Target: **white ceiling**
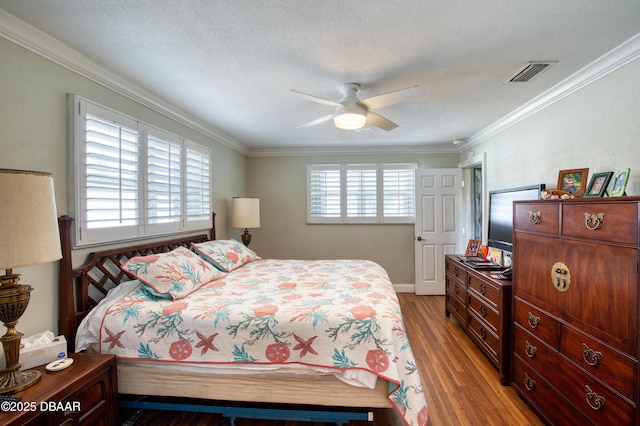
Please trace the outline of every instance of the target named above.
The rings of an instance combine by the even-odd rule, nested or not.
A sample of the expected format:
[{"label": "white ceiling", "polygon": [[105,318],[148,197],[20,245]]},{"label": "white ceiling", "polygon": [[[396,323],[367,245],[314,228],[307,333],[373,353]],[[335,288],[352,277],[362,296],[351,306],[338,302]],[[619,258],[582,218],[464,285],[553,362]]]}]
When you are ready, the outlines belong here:
[{"label": "white ceiling", "polygon": [[[2,9],[65,44],[126,81],[127,90],[148,94],[160,103],[181,111],[185,117],[221,132],[249,153],[299,149],[326,148],[328,152],[346,147],[452,147],[453,139],[468,139],[571,76],[616,47],[640,33],[640,0],[477,0],[473,1],[383,0],[209,0],[0,0]],[[291,95],[291,89],[338,101],[340,84],[352,82],[361,84],[360,99],[418,84],[427,95],[375,111],[400,125],[392,131],[355,132],[336,129],[331,121],[310,128],[296,129],[299,125],[331,113],[333,108]],[[558,61],[529,83],[504,83],[528,61]]]}]

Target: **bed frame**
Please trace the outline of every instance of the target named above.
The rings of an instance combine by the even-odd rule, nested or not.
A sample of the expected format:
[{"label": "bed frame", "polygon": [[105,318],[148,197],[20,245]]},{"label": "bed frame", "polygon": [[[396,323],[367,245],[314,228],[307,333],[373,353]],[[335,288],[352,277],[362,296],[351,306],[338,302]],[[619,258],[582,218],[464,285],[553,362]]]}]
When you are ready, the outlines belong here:
[{"label": "bed frame", "polygon": [[[348,385],[332,376],[303,376],[247,374],[241,377],[221,374],[187,373],[183,371],[159,369],[154,365],[144,366],[124,361],[118,361],[118,390],[121,395],[185,397],[212,400],[288,404],[300,404],[341,407],[380,408],[392,408],[387,396],[389,382],[378,378],[376,388],[372,390]],[[168,252],[179,246],[189,247],[190,244],[215,239],[215,212],[212,218],[211,239],[207,233],[168,240],[151,242],[124,247],[114,248],[90,253],[82,266],[73,269],[71,234],[73,218],[66,216],[59,217],[59,224],[63,257],[60,262],[59,279],[59,333],[65,336],[73,353],[77,328],[84,317],[110,289],[130,279],[119,267],[133,256]],[[358,417],[349,419],[366,419],[371,417],[371,413],[366,413],[367,418]],[[183,411],[188,411],[183,407],[179,408]]]}]

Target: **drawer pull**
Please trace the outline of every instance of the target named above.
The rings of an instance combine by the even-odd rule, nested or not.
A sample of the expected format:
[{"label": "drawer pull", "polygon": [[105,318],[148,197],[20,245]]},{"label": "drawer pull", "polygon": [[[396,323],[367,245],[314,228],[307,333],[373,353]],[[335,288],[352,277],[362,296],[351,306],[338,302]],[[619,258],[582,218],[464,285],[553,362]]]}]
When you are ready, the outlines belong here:
[{"label": "drawer pull", "polygon": [[526,343],[525,347],[525,351],[526,355],[530,358],[534,358],[537,352],[537,347],[533,345],[530,344],[528,340],[526,340],[525,343]]},{"label": "drawer pull", "polygon": [[530,391],[532,391],[535,389],[536,383],[533,379],[529,377],[527,373],[525,373],[524,384],[526,389]]},{"label": "drawer pull", "polygon": [[456,312],[459,310],[459,305],[458,301],[454,301],[454,308]]},{"label": "drawer pull", "polygon": [[528,323],[529,325],[532,329],[536,329],[540,322],[540,317],[538,317],[534,316],[531,312],[528,312]]},{"label": "drawer pull", "polygon": [[484,295],[486,294],[486,284],[482,283],[481,285],[480,283],[479,290],[482,295]]},{"label": "drawer pull", "polygon": [[460,291],[458,286],[456,283],[454,286],[454,292],[456,295],[459,294],[459,290]]},{"label": "drawer pull", "polygon": [[484,328],[482,326],[479,331],[480,335],[480,337],[483,339],[481,340],[486,340],[486,332]]},{"label": "drawer pull", "polygon": [[603,222],[604,217],[604,213],[594,214],[585,212],[584,214],[585,220],[585,226],[590,230],[595,230],[599,229]]},{"label": "drawer pull", "polygon": [[486,317],[486,309],[484,305],[480,305],[479,310],[479,312],[482,317]]},{"label": "drawer pull", "polygon": [[536,225],[540,224],[541,220],[541,213],[540,211],[536,212],[529,211],[529,222],[534,225]]},{"label": "drawer pull", "polygon": [[571,277],[570,272],[568,268],[564,263],[560,262],[556,262],[552,267],[551,274],[552,282],[557,291],[564,292],[568,290],[571,283]]},{"label": "drawer pull", "polygon": [[586,363],[591,366],[595,366],[599,364],[603,356],[601,352],[594,350],[590,348],[584,343],[582,343],[583,351],[583,358]]},{"label": "drawer pull", "polygon": [[458,268],[456,266],[454,269],[454,274],[457,278],[458,277],[460,272]]},{"label": "drawer pull", "polygon": [[586,398],[589,405],[593,410],[600,410],[605,406],[606,400],[603,396],[600,396],[593,392],[589,386],[585,385]]}]

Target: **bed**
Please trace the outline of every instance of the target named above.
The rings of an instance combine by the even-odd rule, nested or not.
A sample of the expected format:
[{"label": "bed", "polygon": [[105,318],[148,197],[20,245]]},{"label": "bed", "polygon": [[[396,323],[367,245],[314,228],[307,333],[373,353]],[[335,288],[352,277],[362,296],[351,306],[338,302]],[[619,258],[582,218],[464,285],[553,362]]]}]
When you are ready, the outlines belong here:
[{"label": "bed", "polygon": [[[213,400],[344,407],[393,408],[407,425],[427,424],[427,409],[420,379],[405,331],[397,298],[386,273],[377,263],[364,260],[294,260],[262,259],[235,240],[215,240],[215,225],[210,238],[206,234],[98,251],[90,254],[80,267],[73,267],[71,237],[72,217],[64,216],[59,219],[63,257],[60,263],[59,330],[70,342],[78,342],[78,350],[117,354],[118,362],[118,389],[120,394],[147,396],[181,397]],[[177,275],[190,278],[181,283]]]}]

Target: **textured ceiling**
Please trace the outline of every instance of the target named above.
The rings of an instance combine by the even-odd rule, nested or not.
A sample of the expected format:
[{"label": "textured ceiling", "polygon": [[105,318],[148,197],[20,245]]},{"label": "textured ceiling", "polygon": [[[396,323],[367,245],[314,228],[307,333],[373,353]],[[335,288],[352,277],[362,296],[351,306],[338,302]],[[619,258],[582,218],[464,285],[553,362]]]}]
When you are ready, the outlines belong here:
[{"label": "textured ceiling", "polygon": [[[227,135],[249,151],[326,147],[451,146],[451,140],[470,137],[541,94],[640,32],[640,0],[540,0],[532,1],[498,0],[458,1],[394,0],[285,0],[281,1],[195,0],[0,0],[0,8],[74,49],[148,93]],[[353,132],[335,129],[331,121],[309,128],[295,129],[299,125],[331,113],[333,108],[291,95],[291,89],[338,101],[340,84],[352,82],[361,83],[360,99],[418,84],[427,95],[375,111],[400,125],[392,131]],[[529,83],[505,83],[525,62],[538,60],[558,62]]]}]

